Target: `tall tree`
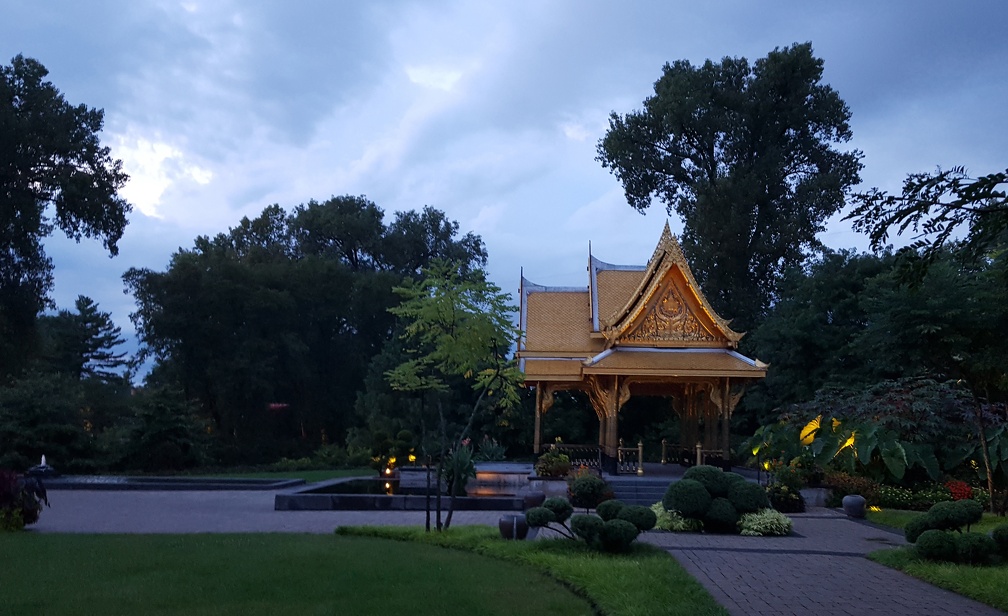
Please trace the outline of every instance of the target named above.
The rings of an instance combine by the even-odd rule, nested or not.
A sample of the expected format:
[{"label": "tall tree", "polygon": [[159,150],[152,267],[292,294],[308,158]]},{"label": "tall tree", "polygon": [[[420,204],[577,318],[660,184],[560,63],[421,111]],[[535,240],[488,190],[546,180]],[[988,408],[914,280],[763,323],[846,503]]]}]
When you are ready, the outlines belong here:
[{"label": "tall tree", "polygon": [[124,342],[120,328],[112,321],[110,313],[100,311],[96,303],[88,297],[81,295],[75,301],[76,313],[63,309],[56,315],[42,318],[42,328],[45,339],[43,355],[51,367],[76,379],[96,379],[107,382],[120,381],[123,377],[122,370],[126,366],[125,353],[116,351]]},{"label": "tall tree", "polygon": [[849,188],[859,182],[861,152],[837,150],[836,145],[851,139],[849,108],[831,87],[822,83],[823,61],[813,55],[810,42],[775,50],[751,65],[745,58],[729,58],[695,67],[683,59],[665,67],[642,111],[610,116],[610,128],[597,146],[598,160],[621,180],[630,206],[643,213],[655,197],[684,222],[682,244],[698,280],[717,309],[744,329],[757,324],[775,296],[783,271],[800,263],[811,249],[820,246],[815,235],[824,229],[825,221],[842,207]]},{"label": "tall tree", "polygon": [[103,111],[82,105],[72,106],[46,77],[49,71],[38,61],[17,55],[8,66],[0,65],[0,374],[7,374],[21,366],[31,344],[35,318],[48,305],[52,282],[52,263],[41,244],[57,227],[77,242],[83,237],[99,239],[113,257],[118,253],[117,243],[123,233],[131,206],[116,194],[128,179],[119,160],[112,158],[107,147],[102,147],[98,137],[103,125]]}]

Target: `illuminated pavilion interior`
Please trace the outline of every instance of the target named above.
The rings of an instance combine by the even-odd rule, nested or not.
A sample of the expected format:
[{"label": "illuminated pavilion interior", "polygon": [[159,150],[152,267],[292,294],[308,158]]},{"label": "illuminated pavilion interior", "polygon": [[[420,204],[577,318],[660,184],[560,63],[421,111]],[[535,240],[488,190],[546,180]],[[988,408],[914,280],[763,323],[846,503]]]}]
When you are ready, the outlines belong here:
[{"label": "illuminated pavilion interior", "polygon": [[634,395],[667,397],[681,422],[681,440],[676,450],[691,456],[698,443],[705,461],[716,464],[729,460],[729,421],[748,381],[765,377],[767,365],[737,353],[737,345],[743,334],[733,331],[725,320],[713,311],[694,279],[679,244],[667,225],[647,266],[622,266],[602,262],[589,253],[588,287],[549,287],[533,284],[522,276],[520,296],[520,324],[523,334],[517,349],[526,385],[536,390],[535,431],[535,453],[542,452],[541,426],[558,390],[584,390],[599,420],[598,446],[601,469],[615,473],[619,442],[618,420],[621,407]]}]

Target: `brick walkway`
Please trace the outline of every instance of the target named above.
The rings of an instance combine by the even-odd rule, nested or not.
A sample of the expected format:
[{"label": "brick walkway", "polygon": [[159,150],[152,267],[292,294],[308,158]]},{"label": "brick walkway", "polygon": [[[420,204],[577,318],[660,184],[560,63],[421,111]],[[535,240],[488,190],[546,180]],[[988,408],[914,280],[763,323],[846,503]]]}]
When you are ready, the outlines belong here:
[{"label": "brick walkway", "polygon": [[[932,586],[867,560],[864,555],[874,550],[903,543],[902,536],[851,520],[834,510],[820,509],[793,516],[795,534],[789,537],[771,538],[648,532],[640,539],[667,549],[733,615],[845,615],[928,616],[932,615],[991,616],[1004,613]],[[273,493],[236,491],[151,492],[143,491],[55,491],[50,491],[51,508],[45,510],[31,532],[111,533],[330,532],[338,525],[423,525],[424,512],[298,511],[273,511]],[[502,512],[459,511],[455,514],[453,525],[496,524]]]},{"label": "brick walkway", "polygon": [[974,616],[1003,615],[998,610],[933,586],[863,558],[868,552],[905,543],[902,536],[865,523],[850,520],[841,513],[826,509],[816,509],[804,514],[793,514],[794,534],[789,537],[770,538],[671,533],[649,533],[641,539],[667,549],[733,616],[754,615],[852,615],[920,616],[941,615]]}]

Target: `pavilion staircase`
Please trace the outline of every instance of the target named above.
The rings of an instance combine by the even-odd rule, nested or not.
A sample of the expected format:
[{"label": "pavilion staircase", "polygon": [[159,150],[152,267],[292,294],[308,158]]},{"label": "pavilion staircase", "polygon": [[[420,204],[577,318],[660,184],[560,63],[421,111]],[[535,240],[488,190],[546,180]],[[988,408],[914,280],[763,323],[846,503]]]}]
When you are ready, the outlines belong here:
[{"label": "pavilion staircase", "polygon": [[665,477],[610,476],[604,477],[614,492],[614,497],[626,504],[630,504],[650,506],[657,502],[661,501],[667,489],[673,478]]}]

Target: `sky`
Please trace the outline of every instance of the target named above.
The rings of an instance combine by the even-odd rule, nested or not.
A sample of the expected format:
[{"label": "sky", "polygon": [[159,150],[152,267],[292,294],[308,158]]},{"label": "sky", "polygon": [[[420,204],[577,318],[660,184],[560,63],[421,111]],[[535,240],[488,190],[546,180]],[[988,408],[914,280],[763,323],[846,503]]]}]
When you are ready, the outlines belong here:
[{"label": "sky", "polygon": [[[132,266],[164,271],[173,252],[192,247],[195,237],[223,232],[274,203],[286,208],[336,195],[366,195],[387,214],[431,205],[485,239],[490,279],[516,296],[521,272],[535,284],[587,285],[588,242],[595,257],[617,264],[645,264],[668,221],[675,233],[682,223],[657,204],[644,216],[628,207],[619,181],[596,161],[596,145],[608,127],[608,114],[639,110],[665,64],[684,59],[696,64],[729,56],[759,59],[775,48],[808,41],[825,64],[824,78],[851,107],[853,140],[841,147],[863,151],[862,186],[898,191],[906,174],[962,165],[976,175],[1004,170],[1008,127],[1008,3],[997,0],[978,2],[814,2],[692,1],[606,2],[599,0],[470,2],[293,0],[77,1],[0,0],[0,64],[20,54],[40,60],[68,101],[105,110],[102,139],[132,178],[121,193],[134,207],[117,257],[111,259],[97,242],[53,236],[45,246],[55,265],[54,301],[67,309],[81,293],[94,299],[132,339],[133,298],[125,294],[121,275]],[[852,232],[840,214],[819,238],[829,247],[867,249],[867,239]]]}]

